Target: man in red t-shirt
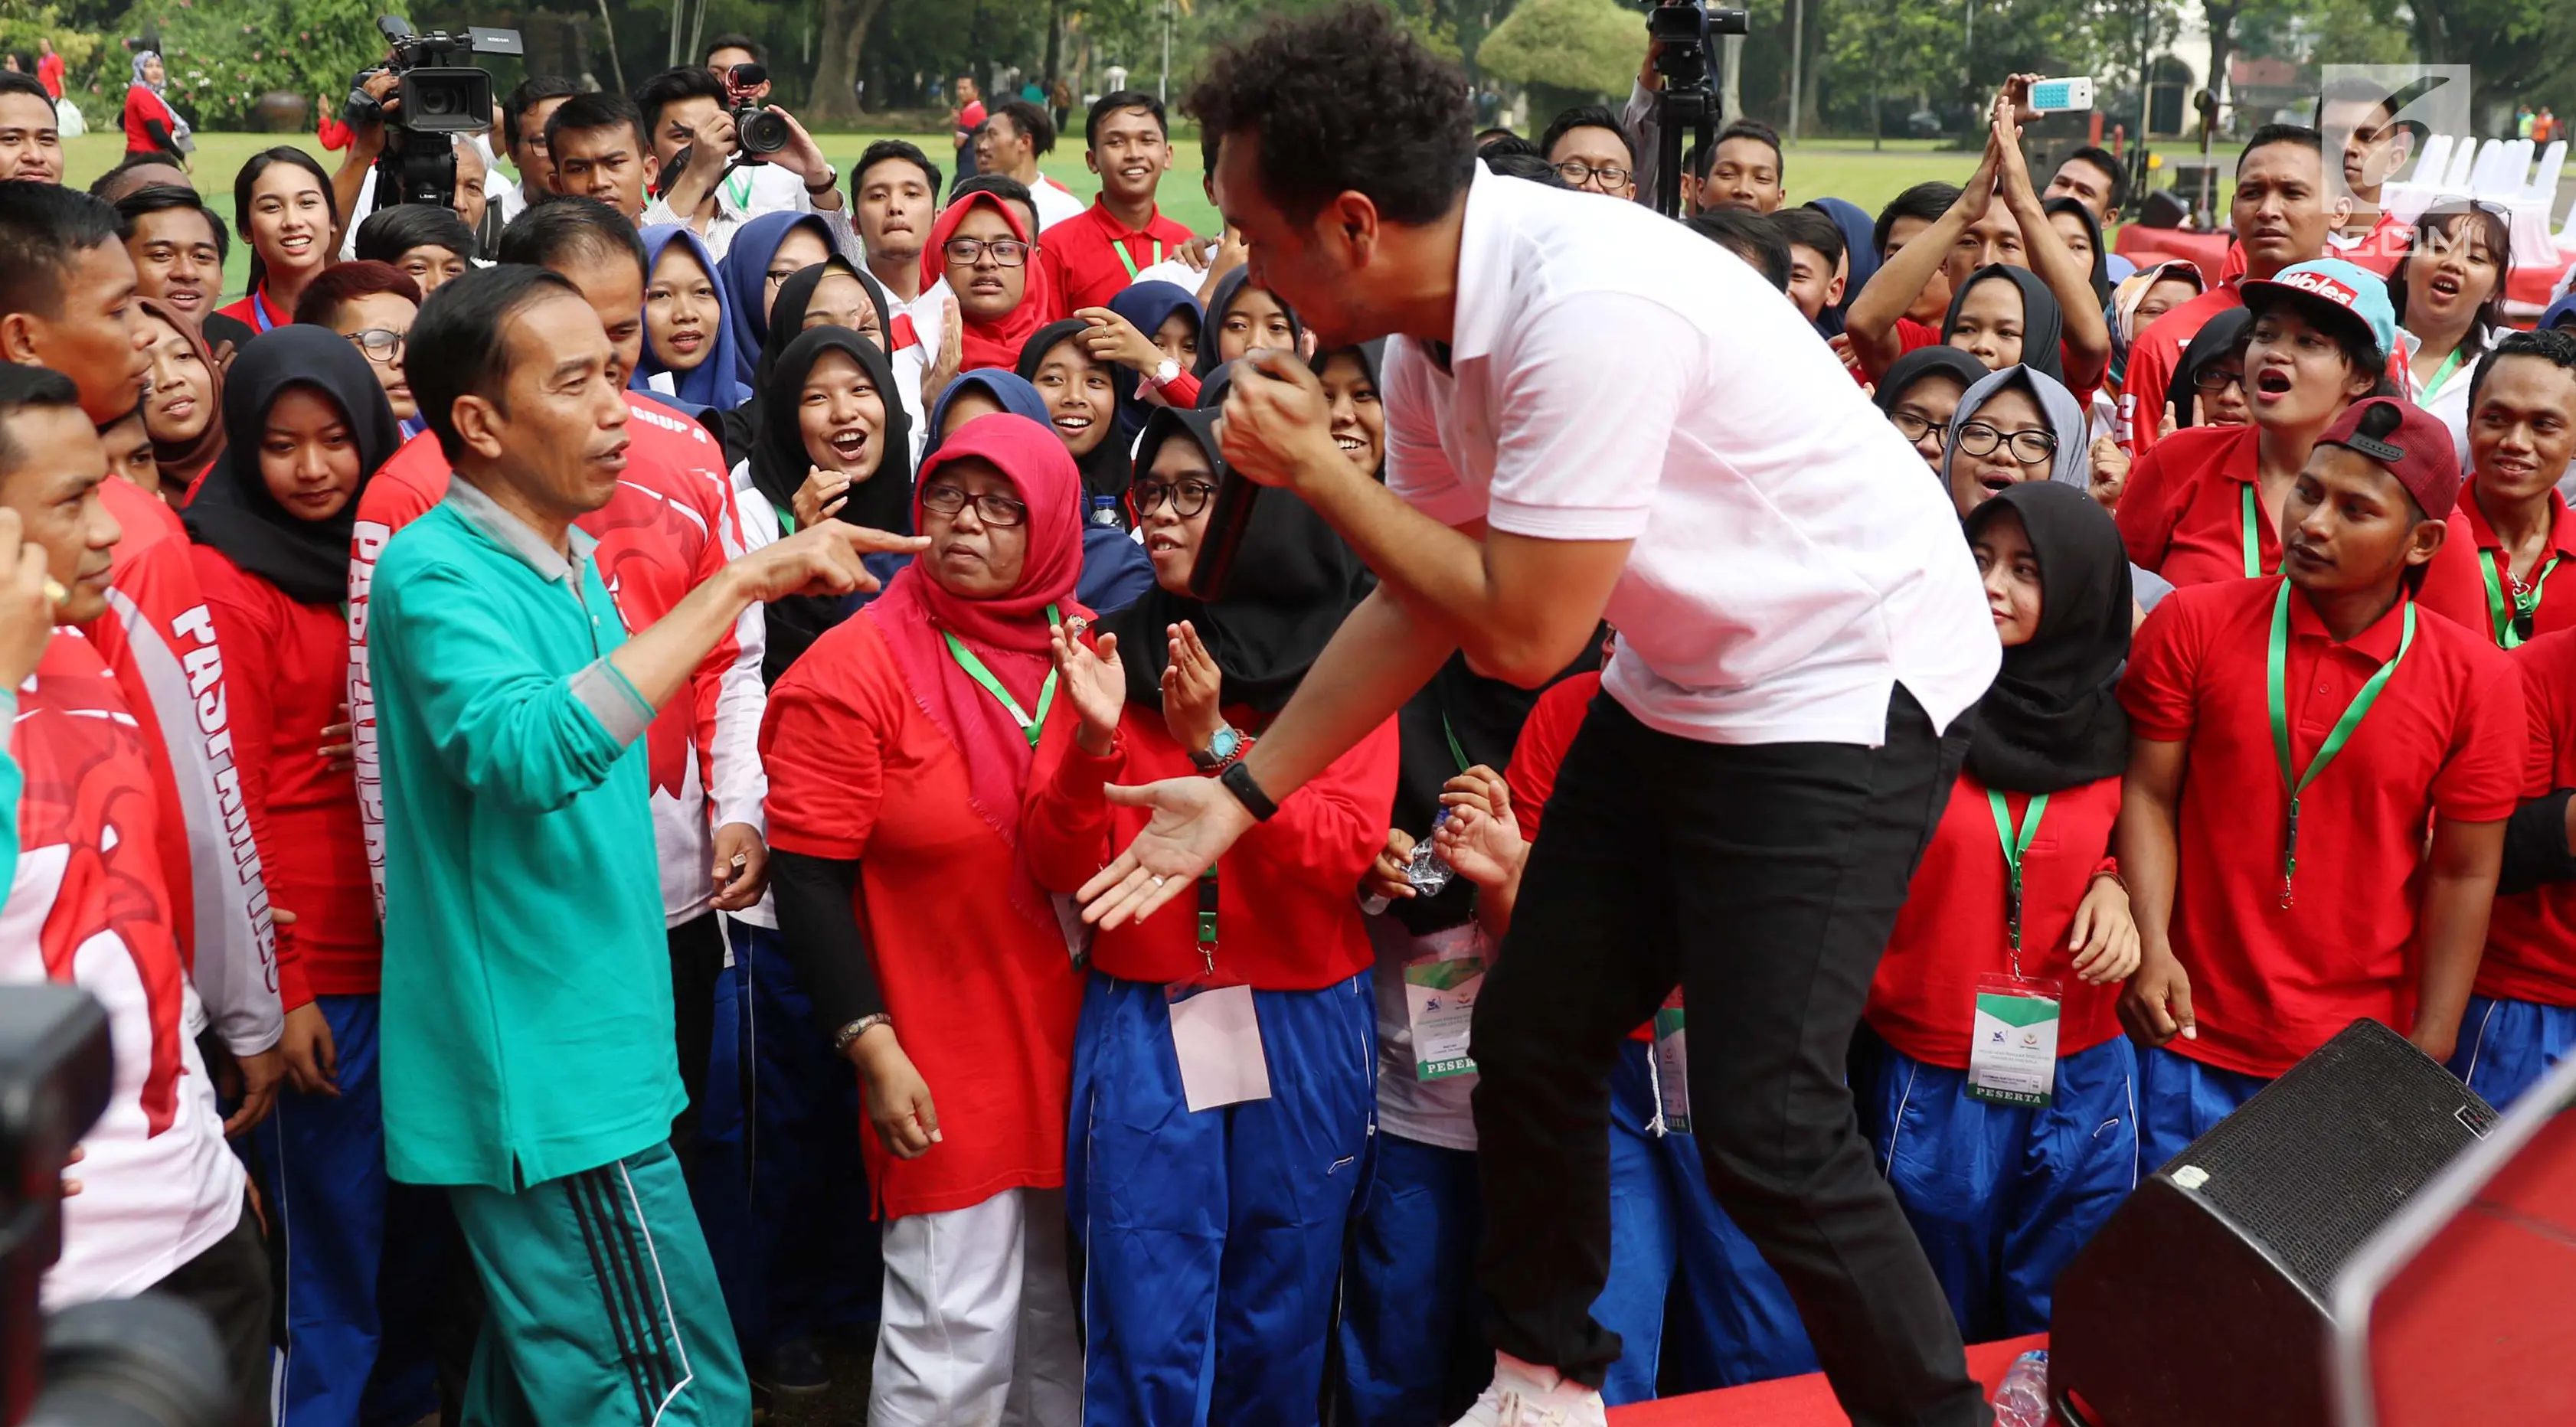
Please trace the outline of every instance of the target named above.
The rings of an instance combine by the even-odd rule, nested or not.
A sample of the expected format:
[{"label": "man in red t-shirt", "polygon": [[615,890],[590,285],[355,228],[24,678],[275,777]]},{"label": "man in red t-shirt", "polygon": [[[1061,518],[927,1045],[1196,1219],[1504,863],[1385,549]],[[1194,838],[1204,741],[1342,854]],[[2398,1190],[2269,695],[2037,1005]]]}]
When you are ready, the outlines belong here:
[{"label": "man in red t-shirt", "polygon": [[988,115],[981,98],[977,81],[972,76],[960,74],[955,81],[958,108],[951,120],[952,142],[957,158],[956,171],[962,175],[974,172],[974,137]]},{"label": "man in red t-shirt", "polygon": [[2522,806],[2509,822],[2506,852],[2485,949],[2450,1067],[2472,1089],[2497,1107],[2511,1104],[2576,1047],[2576,858],[2570,858],[2569,788],[2576,788],[2576,628],[2540,635],[2512,656],[2526,695],[2528,719]]},{"label": "man in red t-shirt", "polygon": [[1050,289],[1065,312],[1104,306],[1144,269],[1173,256],[1194,238],[1187,228],[1159,213],[1155,198],[1160,179],[1172,163],[1163,103],[1141,91],[1125,90],[1104,95],[1091,106],[1086,125],[1086,164],[1101,180],[1101,189],[1091,208],[1046,230],[1038,255]]},{"label": "man in red t-shirt", "polygon": [[36,75],[50,97],[58,101],[62,98],[66,65],[64,60],[56,51],[49,36],[38,40],[40,55],[36,68]]},{"label": "man in red t-shirt", "polygon": [[2285,576],[2188,586],[2166,599],[2140,629],[2121,692],[2134,732],[2115,851],[2130,888],[2144,958],[2121,1001],[2121,1018],[2142,1045],[2139,1116],[2146,1161],[2163,1163],[2356,1018],[2380,1019],[2439,1060],[2452,1054],[2483,946],[2508,817],[2522,788],[2522,692],[2507,657],[2480,635],[2416,608],[2412,594],[2441,540],[2460,480],[2449,434],[2437,419],[2404,402],[2374,397],[2348,409],[2318,443],[2286,505]]},{"label": "man in red t-shirt", "polygon": [[2288,266],[2325,257],[2332,216],[2327,200],[2321,138],[2314,128],[2278,124],[2259,127],[2239,156],[2230,216],[2236,250],[2243,253],[2244,273],[2223,277],[2220,285],[2167,312],[2138,335],[2129,354],[2120,405],[2132,456],[2143,454],[2161,435],[2171,378],[2185,346],[2211,316],[2242,303],[2238,285],[2246,279],[2270,279]]}]

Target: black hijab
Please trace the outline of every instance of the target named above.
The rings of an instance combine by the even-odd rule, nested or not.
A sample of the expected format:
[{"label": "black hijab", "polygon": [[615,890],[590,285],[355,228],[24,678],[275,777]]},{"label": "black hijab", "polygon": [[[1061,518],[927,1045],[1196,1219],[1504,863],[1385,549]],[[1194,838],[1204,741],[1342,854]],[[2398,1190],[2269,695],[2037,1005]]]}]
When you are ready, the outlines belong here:
[{"label": "black hijab", "polygon": [[[1245,266],[1236,268],[1221,278],[1212,293],[1201,328],[1194,371],[1203,380],[1224,363],[1218,352],[1226,317],[1247,286],[1249,268]],[[1302,321],[1291,307],[1273,291],[1270,296],[1281,306],[1291,329],[1292,345],[1305,334]]]},{"label": "black hijab", "polygon": [[2043,600],[2037,628],[2029,642],[2003,651],[2001,672],[1982,700],[1966,758],[1966,768],[1991,789],[2035,794],[2053,792],[2122,774],[2127,762],[2130,728],[2115,691],[2130,648],[2132,592],[2129,564],[2114,520],[2081,487],[2039,480],[2010,486],[1975,508],[1964,522],[1970,540],[2007,511],[2019,517],[2038,562]]},{"label": "black hijab", "polygon": [[2060,197],[2044,200],[2043,211],[2050,217],[2064,212],[2076,216],[2089,236],[2091,253],[2089,281],[2098,302],[2106,305],[2110,302],[2111,289],[2101,227],[2096,216],[2088,206],[2073,198]]},{"label": "black hijab", "polygon": [[[1081,474],[1086,511],[1092,499],[1100,496],[1123,497],[1131,478],[1127,440],[1122,440],[1118,431],[1115,376],[1112,368],[1112,401],[1108,429],[1090,453],[1075,459]],[[1032,334],[1023,346],[1015,367],[1017,376],[1032,384],[1048,352],[1090,328],[1092,324],[1074,317],[1047,324]]]},{"label": "black hijab", "polygon": [[817,264],[807,266],[783,280],[770,308],[765,339],[754,361],[751,396],[742,406],[724,414],[724,437],[729,449],[747,455],[757,447],[761,408],[772,374],[782,352],[802,334],[805,313],[822,278],[836,271],[857,278],[877,311],[880,334],[890,333],[890,320],[884,299],[878,288],[845,259],[836,254]]},{"label": "black hijab", "polygon": [[[269,581],[300,604],[337,604],[347,599],[349,552],[360,492],[400,443],[400,432],[369,361],[351,342],[323,327],[297,324],[277,328],[247,343],[224,376],[222,424],[230,440],[181,518],[193,541],[217,549],[246,572]],[[315,388],[337,404],[358,448],[359,484],[335,516],[317,522],[298,519],[272,497],[260,470],[261,435],[272,407],[288,389],[300,386]]]},{"label": "black hijab", "polygon": [[2022,363],[2064,383],[2062,360],[2063,315],[2060,305],[2043,280],[2027,269],[2004,264],[1992,264],[1978,270],[1956,290],[1940,330],[1945,344],[1956,328],[1966,297],[1979,283],[1999,278],[2012,282],[2022,295],[2024,312]]},{"label": "black hijab", "polygon": [[2184,348],[2169,382],[2169,402],[2178,428],[2204,424],[2198,410],[2196,378],[2199,372],[2246,341],[2252,317],[2247,307],[2239,306],[2221,311],[2207,320]]},{"label": "black hijab", "polygon": [[[1154,585],[1127,609],[1106,618],[1106,626],[1118,636],[1131,704],[1161,709],[1161,679],[1169,660],[1166,626],[1189,620],[1222,672],[1221,705],[1248,707],[1265,718],[1283,708],[1313,662],[1365,590],[1366,569],[1355,553],[1303,501],[1267,492],[1253,509],[1244,540],[1224,589],[1210,602]],[[1220,477],[1224,469],[1212,411],[1165,409],[1151,417],[1137,447],[1137,468],[1147,470],[1164,441],[1183,438],[1199,445]]]},{"label": "black hijab", "polygon": [[[806,379],[825,352],[839,351],[852,357],[876,389],[886,414],[877,438],[882,453],[876,473],[850,487],[835,520],[908,535],[913,483],[908,419],[896,390],[887,355],[854,329],[826,325],[797,333],[779,350],[755,398],[763,415],[747,462],[755,490],[789,521],[793,495],[815,464],[805,447],[797,416]],[[788,595],[765,606],[767,630],[763,664],[764,682],[772,684],[812,643],[844,618],[849,602],[838,596]]]},{"label": "black hijab", "polygon": [[1918,382],[1931,375],[1947,374],[1960,382],[1963,392],[1991,374],[1981,361],[1965,351],[1941,343],[1905,353],[1887,368],[1875,385],[1872,400],[1882,413],[1889,413]]}]

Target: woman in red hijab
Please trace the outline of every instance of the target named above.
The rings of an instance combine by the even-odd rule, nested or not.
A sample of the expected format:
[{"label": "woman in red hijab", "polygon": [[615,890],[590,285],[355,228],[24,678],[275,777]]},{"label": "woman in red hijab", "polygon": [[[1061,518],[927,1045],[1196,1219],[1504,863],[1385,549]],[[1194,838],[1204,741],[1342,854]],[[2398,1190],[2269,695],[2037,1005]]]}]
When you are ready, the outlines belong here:
[{"label": "woman in red hijab", "polygon": [[[1058,316],[1036,255],[1038,239],[1011,204],[988,192],[972,192],[958,199],[941,213],[922,252],[922,284],[925,290],[944,280],[956,300],[962,328],[959,372],[987,367],[1013,368],[1029,335]],[[934,393],[924,392],[925,403],[934,399]]]},{"label": "woman in red hijab", "polygon": [[1091,621],[1073,598],[1081,563],[1080,476],[1058,436],[1036,420],[1002,412],[973,419],[949,436],[918,476],[911,519],[930,544],[862,613],[819,638],[771,690],[763,731],[773,878],[783,943],[821,1024],[857,1067],[876,1142],[868,1146],[886,1273],[868,1419],[880,1422],[1000,1421],[1006,1402],[1026,1421],[1077,1420],[1082,1366],[1065,1270],[1064,1146],[1072,1051],[1083,983],[1064,925],[1032,875],[1018,832],[1026,790],[1067,754],[1078,720],[1052,669],[1050,630]]}]

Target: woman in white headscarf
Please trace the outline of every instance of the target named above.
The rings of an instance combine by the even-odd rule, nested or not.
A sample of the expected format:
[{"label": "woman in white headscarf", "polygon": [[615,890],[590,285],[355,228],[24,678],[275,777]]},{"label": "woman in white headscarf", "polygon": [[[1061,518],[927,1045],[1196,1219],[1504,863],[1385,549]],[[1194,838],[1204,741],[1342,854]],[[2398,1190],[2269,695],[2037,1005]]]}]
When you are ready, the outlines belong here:
[{"label": "woman in white headscarf", "polygon": [[141,50],[132,56],[132,77],[122,113],[129,158],[139,155],[160,155],[174,158],[184,167],[195,146],[190,127],[167,99],[167,76],[162,58],[157,51]]}]

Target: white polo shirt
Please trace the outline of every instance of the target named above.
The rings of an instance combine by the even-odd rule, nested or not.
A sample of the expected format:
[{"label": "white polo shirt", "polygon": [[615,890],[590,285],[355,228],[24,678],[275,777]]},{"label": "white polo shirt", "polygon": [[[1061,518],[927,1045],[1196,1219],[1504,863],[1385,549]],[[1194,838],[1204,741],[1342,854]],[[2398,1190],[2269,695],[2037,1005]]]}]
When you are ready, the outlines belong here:
[{"label": "white polo shirt", "polygon": [[2001,657],[1977,572],[1947,495],[1788,300],[1726,249],[1641,206],[1496,176],[1478,167],[1466,204],[1449,372],[1411,337],[1390,341],[1385,362],[1389,487],[1436,519],[1541,539],[1635,541],[1605,612],[1622,639],[1604,687],[1646,725],[1677,736],[1717,743],[1827,742],[1881,745],[1892,686],[1900,681],[1943,729],[1986,691]]}]

